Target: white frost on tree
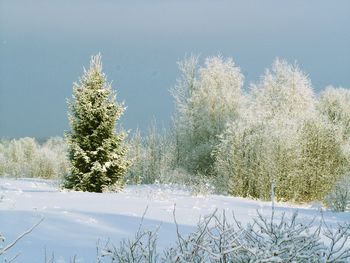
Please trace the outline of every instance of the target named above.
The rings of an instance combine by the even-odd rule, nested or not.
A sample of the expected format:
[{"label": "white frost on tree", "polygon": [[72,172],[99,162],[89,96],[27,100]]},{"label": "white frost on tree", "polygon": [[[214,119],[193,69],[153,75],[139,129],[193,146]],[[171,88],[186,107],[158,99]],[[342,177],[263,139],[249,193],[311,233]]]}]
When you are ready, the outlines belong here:
[{"label": "white frost on tree", "polygon": [[330,86],[321,92],[318,106],[318,110],[325,116],[328,118],[331,123],[338,126],[342,134],[344,140],[350,139],[350,90],[343,88],[337,88]]},{"label": "white frost on tree", "polygon": [[279,122],[287,121],[288,122],[292,119],[301,117],[309,114],[313,112],[315,108],[315,97],[310,80],[306,74],[300,70],[298,66],[289,64],[284,60],[276,59],[272,66],[272,70],[267,70],[261,81],[258,85],[253,85],[251,89],[253,114],[256,116],[255,118],[262,120],[278,119]]},{"label": "white frost on tree", "polygon": [[122,184],[124,175],[130,163],[126,159],[126,148],[123,142],[126,134],[120,133],[116,133],[116,123],[124,112],[124,106],[116,102],[116,95],[102,70],[101,55],[96,55],[91,58],[89,70],[85,70],[83,75],[78,83],[74,83],[73,90],[73,98],[69,103],[69,107],[70,111],[69,118],[72,130],[67,135],[67,139],[69,151],[69,155],[72,166],[70,175],[66,177],[65,183],[65,187],[77,190],[86,191],[101,192],[106,188],[115,184]]},{"label": "white frost on tree", "polygon": [[227,129],[221,137],[221,144],[216,148],[217,154],[217,160],[215,166],[218,174],[224,178],[224,185],[228,186],[228,192],[235,195],[246,196],[268,199],[271,183],[276,182],[276,194],[279,199],[304,201],[309,200],[321,200],[334,184],[346,164],[337,133],[331,124],[316,111],[317,100],[315,96],[308,76],[295,65],[291,65],[282,60],[276,60],[271,71],[267,70],[260,83],[252,86],[244,112],[239,118],[229,124]]},{"label": "white frost on tree", "polygon": [[40,144],[33,138],[26,137],[21,139],[4,140],[0,141],[0,176],[2,175],[16,177],[34,177],[56,179],[60,179],[69,171],[69,162],[67,156],[67,149],[66,144],[63,138],[57,137],[50,138],[44,143]]},{"label": "white frost on tree", "polygon": [[337,182],[330,193],[326,196],[325,201],[326,205],[331,209],[334,211],[339,212],[343,212],[349,210],[350,210],[350,176],[349,174],[345,174],[345,176]]},{"label": "white frost on tree", "polygon": [[207,174],[211,173],[213,161],[212,152],[213,148],[218,142],[217,136],[223,132],[228,121],[238,117],[242,98],[242,87],[244,78],[242,74],[231,58],[225,60],[220,56],[206,58],[204,67],[197,68],[198,60],[194,55],[178,63],[182,74],[181,78],[172,93],[175,99],[177,113],[175,120],[176,139],[178,155],[178,163],[191,172],[196,173]]}]

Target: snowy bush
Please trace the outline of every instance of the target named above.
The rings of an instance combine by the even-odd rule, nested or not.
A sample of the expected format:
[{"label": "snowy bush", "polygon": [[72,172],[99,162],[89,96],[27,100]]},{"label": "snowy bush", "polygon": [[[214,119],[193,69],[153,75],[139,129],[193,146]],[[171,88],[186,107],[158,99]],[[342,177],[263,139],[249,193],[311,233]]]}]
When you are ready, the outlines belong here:
[{"label": "snowy bush", "polygon": [[[118,247],[115,246],[109,242],[102,247],[98,247],[98,257],[97,262],[101,262],[105,259],[109,259],[109,262],[116,263],[122,262],[129,263],[143,263],[141,262],[154,263],[159,262],[159,256],[157,250],[158,230],[150,231],[152,230],[144,230],[142,226],[143,221],[145,213],[141,220],[140,225],[133,239],[123,239]],[[146,214],[147,208],[145,212]]]},{"label": "snowy bush", "polygon": [[7,148],[7,163],[6,163],[8,175],[16,177],[23,177],[27,176],[31,178],[32,174],[28,174],[31,172],[31,167],[36,156],[37,152],[38,145],[34,138],[24,137],[26,138],[15,139],[10,141]]},{"label": "snowy bush", "polygon": [[317,224],[313,222],[306,223],[299,219],[296,211],[290,218],[284,215],[279,219],[275,218],[273,209],[270,217],[266,217],[259,213],[252,223],[244,226],[234,217],[228,217],[224,211],[221,215],[217,211],[201,219],[195,231],[187,236],[181,235],[174,212],[177,240],[175,246],[165,249],[162,256],[157,249],[157,231],[147,231],[139,229],[134,239],[122,241],[118,248],[110,244],[99,250],[99,260],[110,259],[114,262],[162,262],[195,263],[210,262],[215,263],[242,262],[350,262],[350,223],[339,224],[337,228],[332,230],[322,220]]},{"label": "snowy bush", "polygon": [[186,169],[192,173],[211,174],[214,160],[211,154],[214,146],[219,142],[217,136],[223,132],[228,121],[237,118],[242,98],[243,98],[241,89],[243,84],[243,76],[240,71],[231,58],[225,60],[220,56],[206,58],[204,67],[197,68],[197,58],[192,56],[178,63],[182,75],[176,86],[172,91],[175,101],[177,112],[175,119],[175,138],[177,150],[177,162],[179,166]]},{"label": "snowy bush", "polygon": [[347,174],[346,176],[337,182],[331,192],[326,196],[325,201],[326,205],[336,212],[343,212],[350,208],[350,176]]},{"label": "snowy bush", "polygon": [[186,238],[180,237],[176,248],[168,250],[167,257],[173,258],[169,262],[300,262],[306,258],[312,262],[317,262],[323,255],[323,251],[325,248],[320,241],[317,230],[313,232],[309,230],[310,225],[305,225],[296,222],[297,213],[290,219],[283,218],[278,222],[273,222],[273,218],[269,221],[259,213],[253,224],[243,227],[235,218],[231,224],[226,217],[225,213],[220,217],[216,212],[200,222],[196,231]]},{"label": "snowy bush", "polygon": [[69,166],[69,162],[67,156],[67,149],[66,144],[63,138],[57,137],[49,138],[47,141],[40,145],[35,139],[26,137],[27,138],[14,139],[9,141],[3,140],[0,144],[0,175],[14,177],[33,177],[57,179],[61,179],[68,172]]},{"label": "snowy bush", "polygon": [[129,154],[128,152],[129,159],[133,162],[127,173],[125,179],[128,184],[151,184],[156,182],[160,183],[164,183],[169,179],[169,175],[175,166],[175,145],[172,134],[166,131],[162,132],[158,131],[156,123],[154,122],[149,129],[149,130],[145,137],[142,137],[140,132],[136,131],[129,142]]},{"label": "snowy bush", "polygon": [[[216,162],[218,189],[222,192],[227,192],[235,196],[252,197],[265,199],[269,198],[271,184],[278,176],[279,169],[282,169],[282,160],[277,161],[278,156],[285,152],[284,159],[294,152],[287,150],[288,144],[281,144],[279,139],[274,136],[274,131],[263,125],[239,122],[236,122],[229,126],[226,132],[221,138],[221,143],[217,148],[217,157]],[[288,159],[286,168],[291,164]]]},{"label": "snowy bush", "polygon": [[126,158],[127,150],[123,142],[126,135],[115,131],[116,123],[122,115],[124,111],[124,106],[116,102],[116,95],[102,70],[101,55],[91,56],[90,68],[85,71],[78,83],[74,83],[73,88],[73,97],[69,104],[69,118],[72,130],[67,135],[67,140],[69,156],[71,163],[70,175],[66,176],[64,185],[66,188],[84,191],[102,192],[107,187],[123,181],[129,162]]},{"label": "snowy bush", "polygon": [[214,192],[215,179],[199,174],[192,174],[181,168],[176,167],[176,149],[172,131],[158,132],[154,122],[145,137],[142,137],[140,132],[138,131],[132,136],[129,142],[129,159],[132,160],[132,164],[127,173],[125,179],[127,184],[147,184],[158,183],[176,186],[184,186],[194,194],[197,195],[207,195]]},{"label": "snowy bush", "polygon": [[99,248],[100,250],[97,262],[101,262],[105,258],[111,259],[107,262],[117,263],[121,262],[130,263],[145,262],[150,263],[154,263],[158,262],[159,255],[157,253],[157,232],[141,230],[135,234],[135,238],[121,241],[119,247],[116,247],[112,244],[107,243],[104,248]]},{"label": "snowy bush", "polygon": [[5,174],[6,172],[6,167],[7,157],[5,156],[6,148],[5,143],[7,143],[3,140],[0,140],[0,176]]},{"label": "snowy bush", "polygon": [[140,184],[144,182],[144,171],[146,151],[144,145],[143,138],[140,131],[138,129],[130,138],[128,142],[129,147],[128,156],[132,163],[125,176],[125,180],[127,184]]},{"label": "snowy bush", "polygon": [[[107,261],[108,262],[117,263],[121,262],[130,263],[154,263],[159,262],[160,257],[157,249],[158,233],[158,229],[154,230],[145,230],[142,225],[145,213],[142,218],[138,229],[133,238],[124,239],[120,242],[119,246],[116,246],[109,241],[102,245],[98,241],[97,246],[97,258],[96,262],[102,263]],[[145,212],[146,214],[147,208]]]},{"label": "snowy bush", "polygon": [[38,147],[36,157],[34,161],[33,166],[31,170],[31,177],[35,177],[46,178],[48,179],[53,178],[62,180],[64,176],[68,173],[70,165],[68,160],[67,147],[66,143],[63,138],[59,137],[52,137],[47,140],[41,147]]},{"label": "snowy bush", "polygon": [[291,186],[293,186],[294,195],[294,199],[307,201],[314,200],[323,200],[327,193],[329,193],[337,181],[342,177],[343,173],[349,169],[349,164],[347,158],[342,149],[342,141],[335,127],[321,117],[316,119],[311,119],[304,122],[300,130],[300,136],[298,141],[300,153],[298,157],[298,163],[296,167],[298,173],[290,180]]}]

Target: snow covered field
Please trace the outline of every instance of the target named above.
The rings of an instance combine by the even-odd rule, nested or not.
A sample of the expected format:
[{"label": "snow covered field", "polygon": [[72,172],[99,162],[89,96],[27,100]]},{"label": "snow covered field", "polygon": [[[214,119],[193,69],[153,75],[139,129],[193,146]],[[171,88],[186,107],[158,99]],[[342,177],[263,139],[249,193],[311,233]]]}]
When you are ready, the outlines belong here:
[{"label": "snow covered field", "polygon": [[[143,225],[145,229],[155,229],[160,224],[159,237],[160,249],[167,247],[175,242],[176,234],[173,216],[174,203],[176,206],[176,218],[182,233],[186,234],[193,230],[200,217],[211,213],[217,208],[221,210],[234,211],[236,218],[244,224],[248,222],[257,215],[257,210],[267,216],[271,214],[271,203],[245,199],[214,195],[204,196],[192,196],[190,192],[184,188],[164,185],[138,186],[129,186],[121,193],[99,193],[70,192],[59,190],[55,182],[35,179],[2,179],[0,181],[0,231],[6,238],[5,244],[10,242],[23,232],[43,218],[43,222],[13,248],[6,256],[8,259],[20,252],[16,262],[44,262],[45,252],[49,256],[54,253],[56,262],[67,262],[76,255],[76,262],[95,262],[97,241],[102,245],[109,240],[117,246],[122,238],[133,237],[139,226],[141,218],[147,206],[148,208]],[[319,209],[317,205],[300,207],[277,203],[276,208],[276,213],[279,218],[284,211],[289,215],[298,208],[300,220],[310,221],[314,218],[319,219]],[[350,213],[337,213],[325,212],[324,217],[327,224],[334,226],[339,222],[350,221]]]}]

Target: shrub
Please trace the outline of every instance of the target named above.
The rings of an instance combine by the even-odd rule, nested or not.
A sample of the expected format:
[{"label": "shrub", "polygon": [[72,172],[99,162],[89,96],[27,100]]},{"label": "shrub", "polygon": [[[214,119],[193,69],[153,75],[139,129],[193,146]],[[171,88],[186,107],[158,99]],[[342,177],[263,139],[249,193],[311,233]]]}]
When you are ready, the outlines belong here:
[{"label": "shrub", "polygon": [[307,223],[299,220],[296,212],[289,218],[283,214],[281,219],[277,220],[274,216],[274,209],[269,219],[258,213],[252,224],[244,226],[234,218],[229,219],[224,212],[220,215],[217,210],[200,221],[195,231],[186,236],[181,235],[174,213],[177,235],[177,241],[175,245],[163,251],[162,257],[157,250],[157,231],[139,229],[134,239],[123,240],[118,248],[110,244],[100,250],[100,259],[109,259],[113,262],[162,262],[195,263],[210,262],[214,263],[243,262],[347,262],[350,258],[350,251],[348,247],[350,235],[350,227],[348,223],[340,224],[333,230],[321,220],[319,226],[313,222]]},{"label": "shrub", "polygon": [[49,138],[46,142],[41,145],[33,138],[27,138],[14,139],[9,141],[3,140],[0,144],[0,175],[14,177],[34,177],[56,179],[60,179],[68,173],[69,163],[67,156],[67,151],[66,144],[63,138],[57,137]]},{"label": "shrub", "polygon": [[350,208],[350,176],[347,174],[346,176],[337,182],[330,193],[326,196],[325,201],[326,205],[334,211],[339,212],[343,212]]},{"label": "shrub", "polygon": [[298,157],[298,162],[296,174],[290,181],[292,187],[294,192],[294,199],[304,201],[319,200],[323,200],[327,193],[329,193],[336,183],[348,169],[349,165],[348,161],[342,150],[342,141],[337,132],[336,128],[327,121],[323,120],[321,117],[317,119],[311,119],[304,122],[300,130],[300,137],[298,141],[300,149],[300,153]]},{"label": "shrub", "polygon": [[147,208],[141,220],[139,228],[136,233],[134,239],[123,239],[118,247],[108,242],[104,247],[98,247],[98,257],[97,262],[100,262],[104,259],[109,259],[111,260],[108,262],[117,263],[121,262],[126,263],[134,263],[138,262],[140,263],[145,262],[150,263],[154,263],[158,262],[159,256],[157,250],[158,231],[144,230],[142,227],[144,216],[147,211]]},{"label": "shrub", "polygon": [[130,184],[151,184],[156,182],[161,183],[165,183],[168,179],[170,173],[175,167],[175,144],[171,133],[165,131],[161,133],[158,131],[156,123],[154,122],[149,129],[146,136],[142,137],[140,132],[136,131],[129,143],[129,159],[132,160],[132,164],[126,175],[126,181]]}]

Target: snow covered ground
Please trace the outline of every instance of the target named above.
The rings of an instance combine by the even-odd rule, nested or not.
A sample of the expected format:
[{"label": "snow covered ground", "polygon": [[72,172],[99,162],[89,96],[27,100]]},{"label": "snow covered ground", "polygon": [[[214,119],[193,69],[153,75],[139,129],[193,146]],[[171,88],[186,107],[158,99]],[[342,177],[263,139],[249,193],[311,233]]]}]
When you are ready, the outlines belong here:
[{"label": "snow covered ground", "polygon": [[[192,196],[190,192],[184,188],[164,185],[138,186],[129,186],[121,193],[95,193],[71,192],[59,190],[55,182],[35,179],[22,179],[18,180],[0,178],[0,231],[6,238],[7,244],[44,217],[43,222],[15,246],[5,257],[10,258],[17,253],[21,253],[15,262],[44,262],[45,252],[49,256],[54,253],[56,262],[67,262],[76,255],[76,262],[94,262],[96,258],[96,243],[104,244],[108,240],[117,245],[122,238],[132,237],[139,226],[141,218],[146,208],[148,208],[143,225],[145,229],[155,229],[160,223],[160,249],[167,247],[175,241],[175,228],[173,217],[174,204],[176,204],[176,218],[182,233],[186,234],[193,230],[200,217],[209,214],[217,208],[221,210],[233,211],[237,219],[245,224],[257,215],[256,210],[267,216],[271,214],[271,203],[217,195],[201,196]],[[307,221],[320,217],[318,205],[298,207],[292,205],[276,203],[276,217],[280,217],[282,212],[286,212],[288,216],[297,209],[299,213],[299,219]],[[325,212],[324,217],[327,224],[334,226],[339,222],[350,221],[350,213],[337,213]]]}]

